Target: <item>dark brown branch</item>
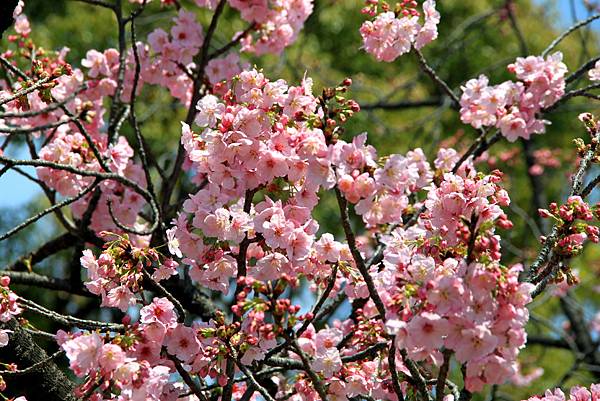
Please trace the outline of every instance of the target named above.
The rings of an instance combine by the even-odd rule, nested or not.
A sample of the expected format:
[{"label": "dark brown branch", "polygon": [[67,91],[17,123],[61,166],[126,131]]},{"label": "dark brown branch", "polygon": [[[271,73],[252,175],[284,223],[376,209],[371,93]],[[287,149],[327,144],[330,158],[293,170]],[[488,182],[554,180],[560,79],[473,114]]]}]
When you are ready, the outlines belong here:
[{"label": "dark brown branch", "polygon": [[205,401],[207,400],[203,393],[201,388],[193,379],[178,360],[176,357],[169,355],[169,359],[173,361],[177,371],[188,386],[191,390],[200,400]]},{"label": "dark brown branch", "polygon": [[570,34],[575,31],[589,24],[600,17],[600,14],[595,14],[585,20],[579,22],[573,25],[566,30],[553,41],[542,53],[542,57],[546,57],[560,42]]},{"label": "dark brown branch", "polygon": [[123,331],[124,327],[122,324],[108,323],[98,321],[76,318],[71,316],[63,315],[48,309],[30,300],[20,297],[18,301],[20,305],[25,309],[32,312],[37,313],[47,318],[68,328],[72,328],[76,327],[91,330],[95,330],[100,329],[100,330]]},{"label": "dark brown branch", "polygon": [[386,310],[368,270],[364,260],[357,247],[356,242],[355,235],[351,226],[348,213],[347,201],[336,186],[335,191],[340,212],[342,225],[344,230],[347,242],[357,267],[366,283],[370,296],[374,303],[380,315],[380,319],[385,320]]},{"label": "dark brown branch", "polygon": [[64,354],[64,351],[60,350],[42,360],[34,364],[23,369],[11,370],[0,370],[0,376],[4,377],[9,376],[19,376],[24,375],[35,372],[48,363],[54,359]]},{"label": "dark brown branch", "polygon": [[[578,349],[583,355],[582,361],[592,365],[600,366],[600,353],[598,350],[598,345],[595,344],[587,327],[582,307],[578,305],[570,292],[569,291],[566,295],[560,298],[560,304],[562,309],[570,324],[570,329],[573,334],[573,338]],[[600,380],[600,371],[593,372],[589,372],[594,376],[596,380]]]},{"label": "dark brown branch", "polygon": [[452,355],[452,350],[446,349],[443,353],[443,362],[440,368],[437,380],[436,387],[436,401],[443,401],[444,395],[444,390],[446,385],[446,381],[448,374],[450,364],[450,360]]},{"label": "dark brown branch", "polygon": [[225,53],[229,50],[235,46],[245,37],[253,30],[255,29],[255,23],[249,25],[245,30],[241,32],[232,40],[224,46],[218,49],[209,55],[209,61]]},{"label": "dark brown branch", "polygon": [[566,84],[570,84],[577,80],[580,77],[586,72],[594,67],[597,61],[600,60],[600,56],[593,58],[589,60],[574,72],[565,79]]},{"label": "dark brown branch", "polygon": [[415,108],[426,107],[435,107],[443,105],[443,99],[439,98],[432,98],[416,101],[408,101],[392,102],[388,103],[382,102],[373,103],[371,104],[361,105],[361,110],[372,110],[376,109],[387,110],[394,110]]},{"label": "dark brown branch", "polygon": [[454,107],[460,107],[460,103],[459,99],[452,89],[448,85],[447,83],[438,76],[436,72],[427,62],[421,51],[413,47],[413,50],[417,57],[421,70],[431,78],[442,90],[452,101]]},{"label": "dark brown branch", "polygon": [[388,363],[392,381],[392,386],[398,398],[398,401],[404,401],[404,396],[400,385],[400,381],[398,375],[396,363],[396,350],[395,337],[391,337],[391,343],[388,356]]},{"label": "dark brown branch", "polygon": [[62,250],[67,249],[74,245],[76,238],[72,233],[66,233],[49,241],[35,251],[23,256],[10,265],[4,267],[4,270],[30,270],[31,266],[35,265],[50,256]]},{"label": "dark brown branch", "polygon": [[69,280],[61,279],[42,275],[35,273],[15,271],[8,271],[0,270],[0,276],[8,276],[11,280],[11,284],[15,284],[24,285],[41,288],[59,291],[63,291],[71,294],[89,297],[97,297],[93,294],[92,294],[83,287],[73,287]]},{"label": "dark brown branch", "polygon": [[540,345],[545,347],[549,347],[565,349],[572,349],[569,345],[565,340],[558,338],[543,337],[539,336],[528,335],[527,340],[527,345]]}]

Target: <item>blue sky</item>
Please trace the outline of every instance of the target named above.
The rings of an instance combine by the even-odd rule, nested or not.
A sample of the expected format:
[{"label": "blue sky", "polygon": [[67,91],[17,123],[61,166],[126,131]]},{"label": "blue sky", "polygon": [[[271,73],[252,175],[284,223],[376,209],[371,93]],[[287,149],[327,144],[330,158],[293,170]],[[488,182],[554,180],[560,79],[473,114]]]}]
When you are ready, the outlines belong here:
[{"label": "blue sky", "polygon": [[[588,16],[588,12],[584,5],[583,0],[557,0],[556,3],[561,20],[559,22],[561,26],[566,27],[572,25],[573,21],[573,5],[574,7],[575,15],[578,20],[584,19]],[[535,0],[534,1],[539,4],[547,4],[549,1]]]},{"label": "blue sky", "polygon": [[[11,169],[0,178],[0,208],[7,207],[17,207],[25,204],[43,193],[37,185]],[[25,147],[21,147],[13,145],[9,145],[4,153],[10,157],[22,159],[29,158],[29,155]],[[22,167],[23,170],[36,177],[35,169],[32,167]]]}]

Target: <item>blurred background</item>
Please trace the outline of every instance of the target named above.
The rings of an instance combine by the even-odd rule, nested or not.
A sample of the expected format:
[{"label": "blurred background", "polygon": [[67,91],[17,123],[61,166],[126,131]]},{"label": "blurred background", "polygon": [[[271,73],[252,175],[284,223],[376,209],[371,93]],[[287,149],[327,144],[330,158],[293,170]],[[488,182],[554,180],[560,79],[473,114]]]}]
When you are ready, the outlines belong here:
[{"label": "blurred background", "polygon": [[[475,129],[461,123],[458,114],[430,80],[420,72],[416,58],[406,54],[392,63],[379,63],[360,49],[362,41],[358,29],[365,18],[360,12],[363,2],[358,0],[315,0],[315,10],[297,41],[280,56],[253,57],[243,54],[243,60],[264,70],[266,76],[298,83],[305,74],[313,78],[317,94],[324,87],[336,85],[348,76],[354,81],[349,96],[358,101],[363,110],[351,120],[344,135],[346,140],[362,132],[369,132],[369,142],[377,147],[379,154],[402,153],[420,146],[432,161],[437,149],[444,146],[465,150],[477,136]],[[539,248],[538,238],[544,227],[537,219],[535,199],[544,206],[551,202],[564,200],[568,192],[568,176],[574,170],[575,150],[572,140],[585,134],[576,116],[583,111],[598,113],[599,103],[587,99],[570,101],[544,117],[551,121],[546,134],[534,136],[528,145],[499,141],[479,165],[480,170],[501,169],[505,174],[505,185],[513,201],[508,215],[516,226],[503,234],[503,263],[531,262]],[[422,50],[429,62],[456,93],[466,80],[486,74],[495,85],[512,77],[505,67],[523,52],[509,21],[506,0],[440,0],[437,7],[442,17],[439,38]],[[73,1],[50,2],[42,0],[27,0],[25,10],[32,23],[32,35],[38,45],[48,49],[70,48],[67,61],[78,67],[87,50],[116,47],[116,24],[110,11]],[[580,0],[519,0],[507,3],[512,7],[530,54],[537,55],[562,31],[577,21],[599,12],[597,4]],[[509,384],[494,389],[496,398],[519,400],[558,384],[568,386],[599,381],[599,372],[582,366],[574,370],[573,353],[559,348],[531,345],[521,356],[524,374],[542,365],[545,374],[526,387]],[[172,156],[180,137],[179,121],[185,118],[185,109],[161,89],[145,85],[139,103],[138,115],[151,150],[163,165]],[[47,205],[47,201],[35,183],[12,171],[0,178],[0,232],[6,231]],[[582,306],[587,324],[600,326],[598,285],[600,249],[594,244],[572,263],[582,279],[574,297]],[[21,257],[62,232],[50,214],[12,239],[0,243],[0,267],[13,265]],[[531,308],[530,335],[559,339],[564,333],[566,320],[553,291],[537,298]],[[17,293],[22,293],[51,309],[81,317],[111,318],[98,315],[98,301],[66,294],[16,287]],[[600,21],[572,34],[558,46],[571,73],[598,53]],[[158,27],[169,28],[175,11],[154,1],[148,6],[154,10],[138,18],[138,39]],[[57,277],[66,276],[66,271],[79,256],[68,250],[48,258],[34,267],[36,272]],[[314,214],[323,231],[341,234],[335,202],[323,193],[324,202]],[[214,39],[216,47],[227,43],[234,33],[245,28],[236,11],[228,8]],[[6,153],[24,158],[29,155],[23,144],[13,140]],[[198,11],[199,20],[207,27],[211,14],[182,0],[183,7]],[[308,305],[312,295],[304,291],[298,294],[298,302]],[[57,329],[40,322],[39,327],[51,332]],[[190,186],[184,182],[179,189],[182,196]],[[575,84],[581,86],[589,84],[585,76]],[[125,127],[123,134],[133,139]],[[600,339],[594,330],[594,342]],[[343,317],[343,307],[337,315]]]}]

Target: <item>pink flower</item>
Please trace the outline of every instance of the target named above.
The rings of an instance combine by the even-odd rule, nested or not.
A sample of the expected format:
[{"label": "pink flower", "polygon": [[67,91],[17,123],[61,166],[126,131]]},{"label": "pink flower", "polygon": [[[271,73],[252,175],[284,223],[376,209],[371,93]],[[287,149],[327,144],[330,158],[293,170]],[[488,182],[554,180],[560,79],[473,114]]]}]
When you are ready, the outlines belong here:
[{"label": "pink flower", "polygon": [[588,72],[588,76],[591,81],[596,81],[600,80],[600,60],[595,63],[594,68],[590,69]]},{"label": "pink flower", "polygon": [[459,312],[464,306],[464,301],[463,296],[465,292],[462,279],[451,276],[444,276],[432,282],[432,288],[429,293],[428,302],[436,306],[436,313],[445,314],[451,312]]},{"label": "pink flower", "polygon": [[13,333],[12,332],[11,330],[2,329],[1,331],[0,329],[0,348],[5,346],[8,344],[9,340],[9,333]]},{"label": "pink flower", "polygon": [[216,0],[195,0],[195,2],[198,7],[207,8],[211,10],[214,10],[216,7],[218,1]]},{"label": "pink flower", "polygon": [[[241,72],[239,55],[236,53],[231,53],[225,57],[211,59],[208,63],[205,70],[208,78],[211,84],[215,84],[224,80],[229,80],[233,77]],[[216,0],[209,0],[214,1]]]},{"label": "pink flower", "polygon": [[230,0],[230,5],[240,11],[243,19],[252,23],[259,23],[262,28],[256,32],[256,40],[254,40],[254,36],[250,34],[242,39],[242,50],[255,53],[259,55],[266,53],[272,53],[279,54],[286,47],[295,41],[302,26],[313,10],[313,0],[285,0],[272,4],[269,2],[260,0],[258,1]]},{"label": "pink flower", "polygon": [[293,262],[298,262],[306,259],[310,252],[313,242],[313,237],[305,232],[301,227],[297,229],[293,230],[289,237],[289,241],[286,247],[287,254],[289,259]]},{"label": "pink flower", "polygon": [[321,236],[320,240],[315,243],[315,248],[318,254],[322,260],[327,261],[333,263],[339,260],[341,244],[335,241],[333,235],[328,233],[326,233]]},{"label": "pink flower", "polygon": [[97,78],[101,75],[106,76],[110,76],[111,74],[109,66],[107,62],[106,56],[102,53],[92,49],[87,52],[86,58],[81,61],[81,64],[85,67],[89,68],[88,75],[92,78]]},{"label": "pink flower", "polygon": [[592,384],[590,387],[590,389],[592,397],[592,401],[596,401],[600,400],[600,384]]},{"label": "pink flower", "polygon": [[156,281],[161,281],[169,278],[174,275],[178,275],[177,268],[179,264],[170,258],[166,258],[163,262],[152,274],[152,278]]},{"label": "pink flower", "polygon": [[220,119],[225,110],[225,105],[218,102],[218,98],[213,95],[206,95],[201,99],[200,99],[196,107],[198,111],[195,122],[198,125],[202,127],[215,127],[217,120]]},{"label": "pink flower", "polygon": [[167,244],[169,251],[171,254],[180,258],[183,256],[180,249],[179,248],[179,242],[176,236],[177,227],[172,227],[172,228],[167,230],[166,232],[167,238]]},{"label": "pink flower", "polygon": [[569,400],[572,401],[591,401],[591,397],[592,395],[589,390],[584,387],[576,386],[570,389],[570,396]]},{"label": "pink flower", "polygon": [[281,177],[285,176],[288,172],[289,168],[285,156],[280,153],[275,151],[270,151],[268,150],[262,154],[259,160],[257,168],[260,175],[263,179],[264,182],[270,182],[273,178],[277,177]]},{"label": "pink flower", "polygon": [[76,337],[63,343],[61,347],[65,350],[66,355],[70,362],[70,369],[79,377],[83,377],[98,366],[98,357],[103,344],[102,340],[97,333],[91,333]]},{"label": "pink flower", "polygon": [[273,249],[280,248],[284,248],[289,244],[289,240],[293,230],[293,223],[286,220],[286,219],[282,211],[271,216],[269,221],[265,221],[262,225],[262,229],[257,228],[257,231],[262,232],[265,238],[266,243]]},{"label": "pink flower", "polygon": [[145,323],[158,322],[163,324],[167,327],[171,327],[175,325],[177,321],[177,317],[175,313],[173,304],[166,298],[154,298],[151,303],[140,310],[140,322]]},{"label": "pink flower", "polygon": [[417,348],[424,347],[427,351],[432,351],[441,347],[443,343],[444,338],[447,334],[449,325],[447,321],[436,314],[425,312],[413,318],[409,323],[408,322],[406,343],[409,348]]},{"label": "pink flower", "polygon": [[558,52],[548,56],[545,60],[541,57],[530,56],[525,58],[519,58],[512,64],[508,65],[508,70],[516,75],[518,82],[507,81],[499,85],[489,87],[487,77],[483,76],[476,80],[470,80],[462,87],[463,93],[460,100],[461,110],[461,120],[477,128],[485,126],[496,126],[508,140],[512,142],[519,138],[529,139],[531,134],[544,132],[547,121],[538,119],[537,115],[542,109],[553,105],[564,95],[566,66],[562,61],[562,54]]},{"label": "pink flower", "polygon": [[440,21],[440,15],[435,8],[436,4],[434,0],[426,0],[423,4],[424,25],[419,24],[418,12],[414,9],[404,9],[409,13],[397,15],[392,10],[378,14],[373,21],[367,21],[361,26],[360,31],[363,41],[363,46],[365,50],[375,56],[378,61],[391,62],[399,56],[408,52],[413,44],[418,50],[438,37],[437,26]]},{"label": "pink flower", "polygon": [[165,45],[169,43],[169,37],[167,33],[162,28],[158,28],[151,32],[148,36],[148,42],[154,51],[158,53],[162,52],[165,46]]},{"label": "pink flower", "polygon": [[373,22],[367,21],[361,26],[360,31],[363,41],[363,45],[366,51],[374,55],[378,61],[383,61],[390,62],[394,60],[399,56],[406,53],[410,50],[412,43],[419,31],[419,26],[416,17],[405,17],[398,19],[393,12],[386,12],[378,15]]},{"label": "pink flower", "polygon": [[22,15],[18,15],[15,19],[14,28],[17,33],[25,36],[30,34],[29,33],[31,32],[30,25],[28,19],[25,15],[21,14]]},{"label": "pink flower", "polygon": [[203,223],[201,227],[205,236],[218,238],[224,240],[228,231],[230,230],[230,214],[228,210],[223,208],[218,208],[215,212],[210,214],[206,216]]},{"label": "pink flower", "polygon": [[102,306],[106,306],[119,308],[121,311],[126,312],[128,308],[136,303],[135,296],[127,286],[122,285],[114,288],[109,291],[102,301]]},{"label": "pink flower", "polygon": [[189,12],[182,8],[181,7],[177,17],[173,19],[175,24],[171,29],[172,42],[177,50],[182,50],[192,48],[200,48],[202,45],[204,37],[203,36],[202,26],[197,22],[195,14],[193,12]]},{"label": "pink flower", "polygon": [[22,311],[21,307],[17,303],[19,297],[12,291],[7,287],[10,283],[10,278],[7,276],[0,276],[0,322],[7,322],[15,316],[19,315]]},{"label": "pink flower", "polygon": [[125,362],[125,354],[121,347],[115,344],[109,344],[111,343],[103,345],[99,353],[98,362],[100,366],[103,370],[108,372],[112,371],[116,369]]},{"label": "pink flower", "polygon": [[315,344],[318,354],[328,348],[334,348],[343,340],[344,334],[340,329],[336,328],[329,328],[318,331],[315,337]]},{"label": "pink flower", "polygon": [[229,280],[237,274],[237,262],[231,255],[224,255],[216,260],[207,264],[203,267],[194,266],[190,271],[190,277],[211,289],[225,293],[229,290]]},{"label": "pink flower", "polygon": [[23,11],[23,9],[25,5],[23,0],[19,0],[13,12],[13,19],[16,19]]},{"label": "pink flower", "polygon": [[185,363],[187,363],[194,359],[194,358],[200,349],[200,344],[193,329],[182,325],[177,325],[166,337],[166,346],[169,354],[176,356],[180,360]]},{"label": "pink flower", "polygon": [[461,331],[462,336],[455,350],[456,352],[456,359],[463,363],[471,360],[480,359],[494,351],[494,350],[498,344],[498,338],[492,334],[490,330],[483,325],[478,325],[473,328],[466,328]]},{"label": "pink flower", "polygon": [[527,126],[525,120],[512,114],[507,114],[499,120],[499,127],[502,134],[506,137],[509,142],[513,142],[521,137],[527,139],[530,137],[526,130]]},{"label": "pink flower", "polygon": [[314,359],[311,364],[311,366],[315,371],[322,372],[325,378],[330,378],[342,368],[342,363],[339,351],[335,348],[328,348],[323,351],[316,354]]},{"label": "pink flower", "polygon": [[282,274],[286,273],[290,270],[289,261],[285,256],[277,252],[273,252],[259,259],[254,267],[251,271],[252,276],[261,281],[274,280],[280,278]]}]

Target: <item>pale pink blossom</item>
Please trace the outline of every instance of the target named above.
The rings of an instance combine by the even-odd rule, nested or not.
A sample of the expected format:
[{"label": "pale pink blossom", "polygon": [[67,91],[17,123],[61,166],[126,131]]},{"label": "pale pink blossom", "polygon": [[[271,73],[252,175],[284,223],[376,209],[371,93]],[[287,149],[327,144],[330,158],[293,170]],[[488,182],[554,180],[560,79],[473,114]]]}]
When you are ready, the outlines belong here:
[{"label": "pale pink blossom", "polygon": [[98,358],[102,348],[103,344],[102,340],[97,333],[91,333],[78,336],[63,343],[61,346],[70,362],[70,368],[78,377],[83,377],[98,366]]},{"label": "pale pink blossom", "polygon": [[168,352],[176,357],[183,362],[188,362],[192,360],[200,349],[200,344],[193,329],[182,325],[177,325],[166,337],[166,345]]}]

